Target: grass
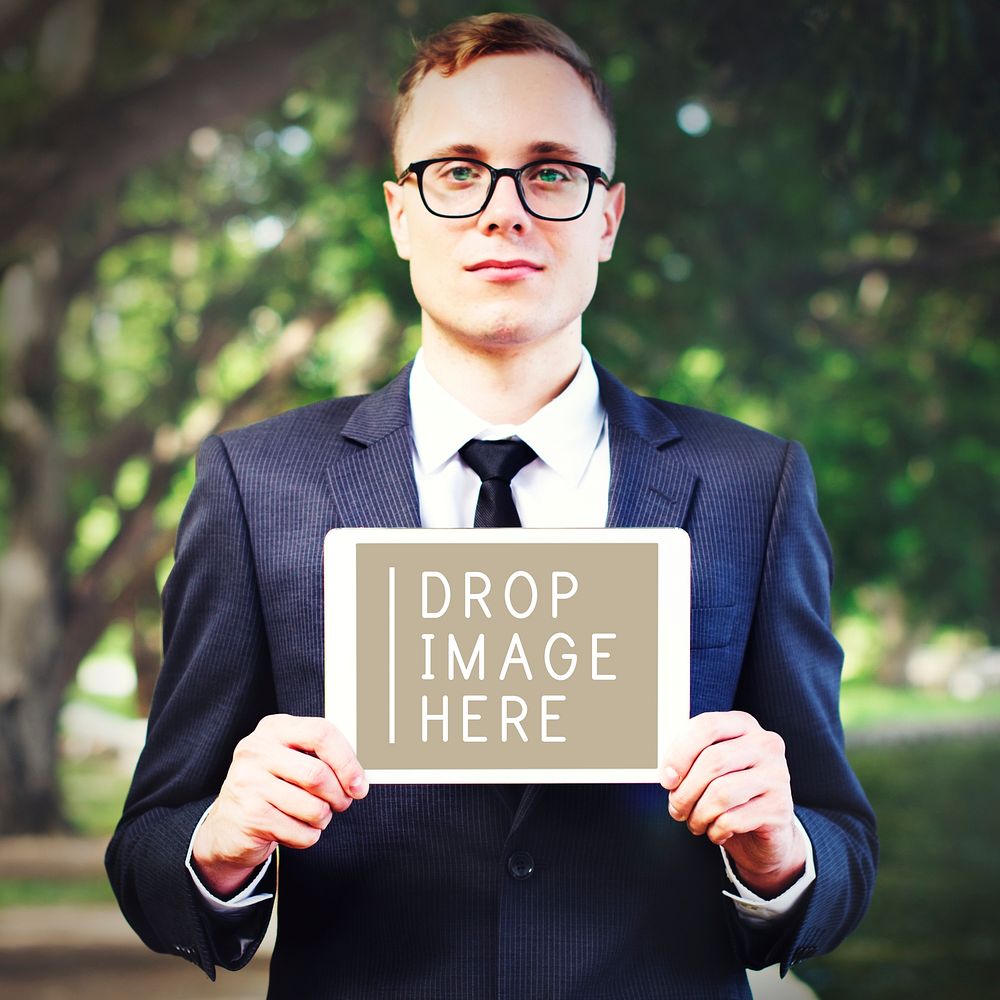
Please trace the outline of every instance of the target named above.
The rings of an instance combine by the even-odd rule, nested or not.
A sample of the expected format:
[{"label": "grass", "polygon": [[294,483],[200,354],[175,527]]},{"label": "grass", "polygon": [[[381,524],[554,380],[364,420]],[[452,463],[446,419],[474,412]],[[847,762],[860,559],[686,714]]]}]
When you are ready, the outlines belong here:
[{"label": "grass", "polygon": [[103,758],[93,758],[84,760],[65,760],[60,763],[59,772],[65,810],[73,829],[85,836],[110,836],[120,817],[131,778],[115,761]]},{"label": "grass", "polygon": [[996,777],[1000,770],[1000,737],[972,739],[937,739],[903,745],[855,748],[850,757],[879,817],[881,850],[879,875],[871,908],[860,928],[831,955],[798,966],[795,972],[812,985],[824,1000],[970,1000],[996,995],[1000,976],[1000,920],[997,916],[997,891],[1000,886],[1000,805]]},{"label": "grass", "polygon": [[114,902],[114,897],[106,876],[102,873],[71,879],[16,879],[6,878],[0,881],[0,907],[90,904]]},{"label": "grass", "polygon": [[[83,761],[62,761],[59,770],[66,812],[73,829],[82,836],[108,838],[120,815],[130,779],[113,760],[100,758]],[[114,898],[103,870],[73,876],[20,878],[7,876],[0,880],[0,907],[69,904],[84,904],[112,902]]]},{"label": "grass", "polygon": [[950,720],[1000,718],[1000,689],[969,700],[959,700],[942,691],[888,687],[863,680],[845,682],[842,689],[841,714],[846,730],[868,728],[884,723],[919,722],[940,722]]}]

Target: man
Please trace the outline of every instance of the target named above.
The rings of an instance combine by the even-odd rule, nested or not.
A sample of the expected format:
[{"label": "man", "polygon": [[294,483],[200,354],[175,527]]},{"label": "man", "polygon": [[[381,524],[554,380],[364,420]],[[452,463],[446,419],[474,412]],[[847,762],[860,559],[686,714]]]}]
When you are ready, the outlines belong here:
[{"label": "man", "polygon": [[[461,21],[424,44],[402,82],[393,135],[398,179],[384,185],[391,229],[422,311],[422,349],[413,365],[374,396],[321,403],[205,442],[164,599],[165,656],[144,753],[107,862],[123,911],[151,948],[183,954],[207,971],[246,964],[264,932],[277,882],[278,938],[271,966],[271,997],[748,997],[744,968],[793,963],[834,946],[861,918],[872,886],[875,846],[871,812],[843,756],[837,705],[840,653],[828,625],[829,558],[803,449],[710,414],[636,397],[590,360],[581,343],[581,319],[623,218],[624,187],[613,182],[614,130],[606,90],[574,43],[546,22],[510,14]],[[370,790],[353,749],[323,713],[321,539],[334,526],[471,526],[481,486],[463,443],[516,437],[532,447],[522,470],[509,476],[516,515],[524,526],[684,526],[693,540],[692,715],[662,763],[663,786],[380,786]]]}]

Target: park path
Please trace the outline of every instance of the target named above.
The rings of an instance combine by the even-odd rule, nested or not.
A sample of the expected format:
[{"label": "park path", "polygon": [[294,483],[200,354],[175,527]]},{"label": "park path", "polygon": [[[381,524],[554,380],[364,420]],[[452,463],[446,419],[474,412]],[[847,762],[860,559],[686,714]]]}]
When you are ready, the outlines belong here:
[{"label": "park path", "polygon": [[[266,995],[268,962],[272,941],[268,940],[248,968],[237,974],[221,971],[214,986],[197,967],[174,957],[154,954],[140,942],[113,903],[24,906],[0,908],[0,996],[5,1000],[158,1000],[258,1000]],[[0,839],[0,878],[75,880],[103,877],[103,856],[107,839],[63,837],[18,837]]]},{"label": "park path", "polygon": [[0,909],[0,995],[6,1000],[130,1000],[214,1000],[218,998],[259,1000],[265,996],[267,987],[267,956],[258,957],[240,974],[221,972],[214,986],[198,968],[177,959],[148,952],[127,926],[115,906],[97,904],[85,906],[55,906]]}]

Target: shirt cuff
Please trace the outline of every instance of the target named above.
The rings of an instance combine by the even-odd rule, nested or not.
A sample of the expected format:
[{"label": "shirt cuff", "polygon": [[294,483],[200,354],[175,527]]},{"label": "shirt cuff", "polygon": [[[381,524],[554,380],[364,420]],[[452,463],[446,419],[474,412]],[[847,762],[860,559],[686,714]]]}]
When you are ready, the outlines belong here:
[{"label": "shirt cuff", "polygon": [[805,869],[801,877],[781,894],[773,899],[764,899],[742,884],[735,874],[725,850],[721,847],[726,875],[737,892],[723,890],[723,894],[733,901],[740,919],[750,926],[763,926],[788,914],[798,902],[816,878],[814,855],[811,841],[804,827],[796,815],[793,822],[803,839],[806,849]]},{"label": "shirt cuff", "polygon": [[273,860],[273,854],[267,858],[254,878],[245,888],[229,900],[219,899],[206,888],[195,871],[192,863],[193,845],[196,836],[208,814],[208,808],[200,819],[192,835],[185,861],[186,868],[196,888],[206,904],[215,913],[222,916],[241,914],[248,907],[272,898],[274,893],[255,893],[256,889],[267,873]]}]

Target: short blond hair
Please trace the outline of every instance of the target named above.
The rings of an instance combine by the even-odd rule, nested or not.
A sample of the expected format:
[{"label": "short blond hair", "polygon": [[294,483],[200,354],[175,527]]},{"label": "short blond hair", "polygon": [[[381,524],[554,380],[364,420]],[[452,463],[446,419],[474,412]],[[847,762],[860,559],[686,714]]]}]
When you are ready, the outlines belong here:
[{"label": "short blond hair", "polygon": [[611,133],[612,151],[615,143],[615,120],[609,88],[593,67],[588,56],[572,38],[548,21],[534,15],[505,13],[490,13],[458,20],[420,42],[409,66],[400,78],[392,115],[391,136],[394,156],[401,122],[410,106],[414,89],[430,73],[436,71],[447,77],[461,70],[477,59],[495,54],[540,51],[555,55],[573,68],[590,89]]}]

